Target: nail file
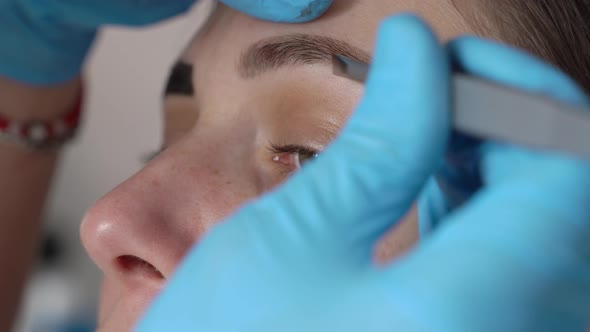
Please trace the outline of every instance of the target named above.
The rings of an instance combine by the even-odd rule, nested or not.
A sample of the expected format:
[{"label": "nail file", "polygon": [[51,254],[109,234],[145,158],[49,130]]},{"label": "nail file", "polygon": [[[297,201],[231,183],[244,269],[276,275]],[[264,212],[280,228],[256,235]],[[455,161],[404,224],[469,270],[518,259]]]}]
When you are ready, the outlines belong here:
[{"label": "nail file", "polygon": [[[501,141],[538,148],[568,153],[590,160],[590,109],[554,101],[544,96],[509,88],[460,73],[455,73],[452,78],[453,104],[452,110],[453,116],[453,127],[458,131],[481,138]],[[369,70],[369,65],[338,55],[334,57],[334,75],[346,77],[362,83],[366,81]]]}]

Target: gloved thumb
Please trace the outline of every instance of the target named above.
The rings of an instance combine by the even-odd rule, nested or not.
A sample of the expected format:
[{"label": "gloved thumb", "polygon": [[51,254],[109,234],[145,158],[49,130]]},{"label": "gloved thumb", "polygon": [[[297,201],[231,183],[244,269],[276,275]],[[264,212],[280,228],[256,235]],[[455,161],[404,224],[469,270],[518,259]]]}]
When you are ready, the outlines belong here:
[{"label": "gloved thumb", "polygon": [[249,1],[241,0],[221,0],[223,3],[232,8],[257,18],[270,21],[281,22],[297,23],[310,21],[319,17],[331,6],[333,0],[274,0],[270,1],[253,0]]},{"label": "gloved thumb", "polygon": [[[403,15],[386,20],[380,28],[374,61],[363,100],[338,139],[316,160],[305,167],[273,195],[268,195],[244,215],[250,218],[268,220],[262,228],[274,235],[288,232],[287,239],[297,243],[298,252],[303,253],[312,250],[316,255],[323,251],[342,253],[337,248],[353,249],[346,257],[369,259],[374,243],[391,225],[408,211],[428,178],[441,162],[449,133],[450,71],[446,53],[429,28],[415,16]],[[243,222],[255,230],[260,227],[256,222]]]}]

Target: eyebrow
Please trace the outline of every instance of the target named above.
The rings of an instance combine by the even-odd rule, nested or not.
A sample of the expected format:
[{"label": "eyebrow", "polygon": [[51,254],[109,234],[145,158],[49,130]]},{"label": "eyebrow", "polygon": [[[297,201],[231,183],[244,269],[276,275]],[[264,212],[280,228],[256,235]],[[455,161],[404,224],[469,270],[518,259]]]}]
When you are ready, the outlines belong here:
[{"label": "eyebrow", "polygon": [[371,59],[370,55],[362,49],[356,47],[345,41],[325,36],[305,34],[293,34],[268,38],[257,42],[251,46],[241,55],[238,65],[238,71],[243,78],[252,78],[264,73],[286,67],[290,67],[320,63],[332,63],[333,56],[339,54],[363,63],[369,63]]},{"label": "eyebrow", "polygon": [[164,93],[165,96],[171,95],[194,96],[193,73],[193,65],[180,60],[172,67]]}]

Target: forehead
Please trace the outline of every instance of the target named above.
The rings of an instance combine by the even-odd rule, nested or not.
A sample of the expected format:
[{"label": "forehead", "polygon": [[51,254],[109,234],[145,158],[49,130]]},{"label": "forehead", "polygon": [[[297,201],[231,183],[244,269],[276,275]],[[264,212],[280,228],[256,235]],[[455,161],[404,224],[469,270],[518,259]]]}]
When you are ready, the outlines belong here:
[{"label": "forehead", "polygon": [[471,32],[465,21],[450,0],[335,0],[333,5],[326,14],[316,21],[303,24],[280,24],[260,21],[246,16],[220,4],[197,38],[188,49],[186,56],[193,59],[199,53],[210,53],[219,49],[236,51],[246,48],[258,40],[279,35],[298,33],[325,35],[344,40],[370,53],[373,48],[375,34],[381,21],[388,16],[401,13],[410,12],[417,14],[427,21],[433,28],[441,40],[447,40],[459,35]]}]

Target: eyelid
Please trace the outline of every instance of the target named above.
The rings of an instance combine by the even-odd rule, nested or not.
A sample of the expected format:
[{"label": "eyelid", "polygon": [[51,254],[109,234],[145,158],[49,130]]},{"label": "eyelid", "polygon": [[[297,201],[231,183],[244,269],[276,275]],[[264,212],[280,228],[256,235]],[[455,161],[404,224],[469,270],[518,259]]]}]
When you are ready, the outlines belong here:
[{"label": "eyelid", "polygon": [[274,143],[269,141],[270,146],[269,150],[273,153],[277,154],[282,153],[300,153],[313,154],[317,154],[322,153],[318,149],[302,145],[292,144],[287,144],[283,145]]},{"label": "eyelid", "polygon": [[314,159],[322,152],[318,149],[308,147],[303,145],[289,144],[282,145],[273,143],[269,141],[270,146],[268,149],[273,155],[272,161],[277,164],[281,170],[281,175],[289,175],[301,169],[308,160]]}]

